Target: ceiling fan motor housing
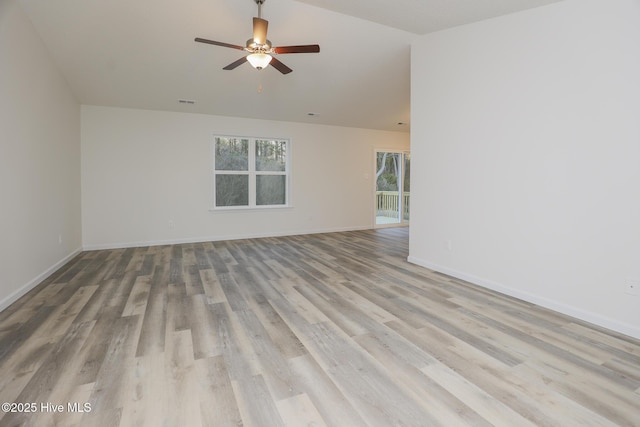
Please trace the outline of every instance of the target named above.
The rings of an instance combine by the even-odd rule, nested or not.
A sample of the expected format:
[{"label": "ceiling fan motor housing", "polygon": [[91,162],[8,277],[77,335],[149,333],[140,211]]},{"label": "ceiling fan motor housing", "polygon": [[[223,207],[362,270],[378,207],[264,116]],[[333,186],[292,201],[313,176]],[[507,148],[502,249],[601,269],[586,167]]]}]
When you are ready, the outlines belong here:
[{"label": "ceiling fan motor housing", "polygon": [[273,53],[271,41],[267,39],[265,44],[260,44],[255,42],[253,38],[247,40],[245,50],[254,53],[267,53],[271,54]]}]

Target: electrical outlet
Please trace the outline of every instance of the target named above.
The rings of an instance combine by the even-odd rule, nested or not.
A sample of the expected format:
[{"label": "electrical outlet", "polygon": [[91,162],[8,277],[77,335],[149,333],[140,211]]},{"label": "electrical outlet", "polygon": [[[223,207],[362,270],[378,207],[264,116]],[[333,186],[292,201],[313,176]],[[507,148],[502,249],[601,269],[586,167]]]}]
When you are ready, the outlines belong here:
[{"label": "electrical outlet", "polygon": [[629,280],[625,283],[625,287],[624,289],[627,294],[636,296],[640,296],[640,280]]},{"label": "electrical outlet", "polygon": [[168,226],[170,229],[174,229],[175,225],[174,221],[173,220],[169,220],[168,222]]}]

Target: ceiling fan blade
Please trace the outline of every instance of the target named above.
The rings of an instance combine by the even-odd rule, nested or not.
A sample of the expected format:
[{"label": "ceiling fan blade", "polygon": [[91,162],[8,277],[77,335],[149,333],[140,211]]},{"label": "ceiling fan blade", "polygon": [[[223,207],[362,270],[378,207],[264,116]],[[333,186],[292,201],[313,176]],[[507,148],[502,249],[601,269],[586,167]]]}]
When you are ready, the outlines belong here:
[{"label": "ceiling fan blade", "polygon": [[275,53],[279,54],[300,53],[316,53],[320,52],[320,46],[316,44],[317,45],[309,45],[287,46],[282,46],[274,48]]},{"label": "ceiling fan blade", "polygon": [[256,44],[262,45],[266,44],[267,39],[268,21],[261,18],[253,17],[253,39]]},{"label": "ceiling fan blade", "polygon": [[271,65],[283,74],[287,74],[293,71],[293,70],[274,57],[272,57],[270,64]]},{"label": "ceiling fan blade", "polygon": [[236,45],[221,42],[200,38],[195,38],[196,43],[197,42],[215,45],[225,47],[241,50],[244,50],[244,47]]},{"label": "ceiling fan blade", "polygon": [[246,62],[247,62],[247,57],[245,56],[234,62],[228,65],[223,68],[225,70],[232,70],[236,68]]}]

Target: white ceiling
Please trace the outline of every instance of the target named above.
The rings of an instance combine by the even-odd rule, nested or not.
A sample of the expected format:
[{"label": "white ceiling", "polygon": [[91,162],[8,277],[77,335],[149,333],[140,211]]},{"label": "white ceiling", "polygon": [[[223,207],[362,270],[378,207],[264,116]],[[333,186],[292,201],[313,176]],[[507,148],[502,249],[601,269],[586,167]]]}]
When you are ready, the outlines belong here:
[{"label": "white ceiling", "polygon": [[297,0],[301,2],[345,14],[417,34],[423,34],[491,18],[560,1],[561,0],[392,0]]},{"label": "white ceiling", "polygon": [[[559,1],[555,0],[302,0],[265,0],[262,17],[269,21],[269,38],[275,46],[319,43],[321,53],[280,55],[279,59],[293,69],[293,73],[282,75],[271,67],[258,72],[247,63],[230,72],[221,69],[242,56],[241,51],[193,42],[195,36],[243,46],[252,33],[252,17],[257,15],[257,5],[251,0],[19,0],[80,102],[85,104],[186,112],[400,131],[408,131],[410,116],[410,44],[417,35]],[[178,99],[196,100],[195,105],[179,104]]]}]

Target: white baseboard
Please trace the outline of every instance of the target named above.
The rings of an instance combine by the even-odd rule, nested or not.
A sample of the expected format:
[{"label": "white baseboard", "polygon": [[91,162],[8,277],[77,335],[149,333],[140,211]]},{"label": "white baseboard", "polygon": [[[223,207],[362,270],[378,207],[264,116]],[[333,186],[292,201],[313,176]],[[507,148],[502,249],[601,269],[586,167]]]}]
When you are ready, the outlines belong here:
[{"label": "white baseboard", "polygon": [[429,262],[415,257],[409,256],[406,261],[468,282],[533,304],[603,327],[635,338],[640,340],[640,326],[623,322],[592,312],[584,310],[580,308],[555,301],[551,299],[510,287],[506,286],[502,284]]},{"label": "white baseboard", "polygon": [[78,248],[50,267],[30,281],[0,301],[0,311],[4,310],[28,292],[34,288],[57,270],[68,262],[80,253],[83,249]]},{"label": "white baseboard", "polygon": [[157,246],[179,244],[197,243],[217,241],[235,240],[261,238],[291,236],[298,235],[355,231],[371,229],[371,226],[359,226],[357,227],[346,227],[326,229],[305,230],[305,231],[259,233],[247,234],[196,237],[172,239],[161,240],[141,241],[121,243],[95,244],[84,245],[82,249],[88,251],[93,250],[103,250],[152,246]]}]

